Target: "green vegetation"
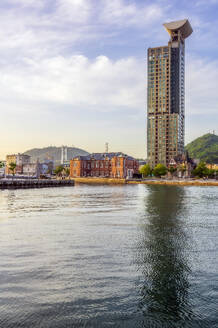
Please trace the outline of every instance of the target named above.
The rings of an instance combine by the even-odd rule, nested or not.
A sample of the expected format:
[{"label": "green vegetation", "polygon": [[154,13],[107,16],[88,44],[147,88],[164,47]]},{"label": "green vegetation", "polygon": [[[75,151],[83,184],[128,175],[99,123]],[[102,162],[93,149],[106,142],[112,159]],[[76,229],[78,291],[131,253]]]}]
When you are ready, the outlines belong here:
[{"label": "green vegetation", "polygon": [[70,170],[67,166],[64,170],[65,175],[68,177],[70,174]]},{"label": "green vegetation", "polygon": [[204,162],[218,164],[218,136],[213,134],[208,133],[196,139],[187,145],[185,148],[188,152],[190,157],[193,158],[199,159]]},{"label": "green vegetation", "polygon": [[143,178],[151,175],[152,170],[151,169],[149,165],[150,164],[146,164],[142,166],[139,170],[139,171],[142,175]]},{"label": "green vegetation", "polygon": [[57,176],[61,176],[64,170],[64,167],[60,165],[56,167],[54,171],[54,172]]},{"label": "green vegetation", "polygon": [[176,168],[172,166],[168,168],[168,170],[171,174],[172,176],[173,174],[173,173],[177,171],[177,168]]},{"label": "green vegetation", "polygon": [[162,175],[166,175],[167,171],[167,167],[162,164],[158,164],[154,167],[153,172],[154,176],[159,177],[164,176]]},{"label": "green vegetation", "polygon": [[14,176],[16,167],[16,163],[12,162],[10,163],[9,164],[9,170],[12,171],[13,176]]},{"label": "green vegetation", "polygon": [[4,162],[0,161],[0,168],[3,168],[5,166]]},{"label": "green vegetation", "polygon": [[218,171],[211,169],[209,169],[207,168],[205,163],[204,162],[200,162],[197,167],[193,170],[192,174],[197,177],[204,178],[202,177],[207,177],[211,178],[215,177],[218,173]]}]

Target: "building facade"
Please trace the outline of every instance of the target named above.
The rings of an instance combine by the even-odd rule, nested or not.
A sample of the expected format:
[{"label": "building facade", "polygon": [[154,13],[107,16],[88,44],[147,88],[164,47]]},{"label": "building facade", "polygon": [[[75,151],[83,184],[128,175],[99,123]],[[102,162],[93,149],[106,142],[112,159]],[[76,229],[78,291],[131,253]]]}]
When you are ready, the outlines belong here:
[{"label": "building facade", "polygon": [[159,163],[168,165],[171,158],[184,153],[184,79],[185,61],[184,63],[185,51],[185,39],[193,32],[189,22],[186,18],[185,20],[163,24],[170,35],[170,40],[167,46],[162,46],[148,49],[148,76],[147,99],[147,156],[149,164],[153,167]]},{"label": "building facade", "polygon": [[13,173],[10,169],[10,163],[15,163],[16,165],[14,172],[17,175],[22,175],[34,177],[39,177],[42,173],[43,175],[48,174],[52,174],[54,166],[54,165],[53,161],[49,160],[45,160],[45,162],[43,163],[39,163],[39,161],[34,162],[31,162],[31,157],[28,155],[17,153],[19,154],[7,155],[6,158],[6,174],[8,175]]},{"label": "building facade", "polygon": [[28,155],[17,153],[19,154],[7,155],[6,158],[6,174],[10,174],[12,173],[10,169],[9,170],[10,163],[16,163],[15,174],[22,174],[23,169],[23,165],[30,163],[30,161],[31,157]]},{"label": "building facade", "polygon": [[26,176],[33,177],[39,178],[38,177],[40,176],[41,172],[41,164],[38,162],[34,163],[27,163],[22,166],[22,174]]},{"label": "building facade", "polygon": [[76,157],[70,161],[70,177],[74,178],[79,177],[103,177],[110,178],[108,177],[115,178],[131,178],[134,174],[138,173],[139,165],[138,161],[132,157],[121,153],[96,153],[86,156],[82,156]]},{"label": "building facade", "polygon": [[185,152],[181,155],[178,155],[173,158],[170,159],[168,166],[168,168],[174,168],[175,170],[175,172],[173,174],[168,171],[168,176],[174,176],[180,178],[190,178],[192,174],[193,169],[197,166],[196,165],[193,159],[190,158],[187,152]]}]

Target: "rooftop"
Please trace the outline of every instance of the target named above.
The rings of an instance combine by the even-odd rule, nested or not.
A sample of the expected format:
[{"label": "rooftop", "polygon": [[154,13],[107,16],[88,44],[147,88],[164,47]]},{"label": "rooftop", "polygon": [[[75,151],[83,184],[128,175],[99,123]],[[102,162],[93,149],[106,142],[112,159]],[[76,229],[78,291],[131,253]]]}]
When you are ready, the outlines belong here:
[{"label": "rooftop", "polygon": [[180,31],[183,39],[187,38],[188,37],[192,34],[193,30],[187,18],[183,20],[175,21],[167,23],[164,23],[163,25],[166,29],[170,36],[172,35],[172,32],[179,31]]},{"label": "rooftop", "polygon": [[134,160],[134,158],[121,152],[112,152],[108,153],[93,153],[88,155],[82,156],[76,156],[72,159],[89,160],[93,160],[91,159],[98,160],[102,160],[107,159],[105,158],[112,159],[114,157],[124,157],[131,160]]}]

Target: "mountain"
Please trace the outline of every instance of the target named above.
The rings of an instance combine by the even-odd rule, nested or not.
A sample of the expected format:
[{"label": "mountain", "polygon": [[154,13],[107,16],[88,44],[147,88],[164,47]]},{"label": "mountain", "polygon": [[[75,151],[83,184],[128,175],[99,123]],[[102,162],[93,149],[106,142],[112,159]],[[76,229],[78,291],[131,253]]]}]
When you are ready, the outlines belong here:
[{"label": "mountain", "polygon": [[[24,154],[31,156],[31,161],[33,162],[37,161],[37,159],[41,162],[42,162],[46,159],[50,159],[54,160],[55,164],[60,164],[61,160],[61,147],[57,147],[49,146],[51,147],[40,148],[36,148],[26,151]],[[67,159],[69,160],[74,157],[76,156],[83,155],[88,155],[89,153],[82,149],[73,147],[68,147],[67,150]]]},{"label": "mountain", "polygon": [[213,163],[218,164],[218,137],[217,135],[208,133],[196,139],[187,145],[186,146],[185,148],[188,152],[190,157],[193,158],[199,159],[208,163]]}]

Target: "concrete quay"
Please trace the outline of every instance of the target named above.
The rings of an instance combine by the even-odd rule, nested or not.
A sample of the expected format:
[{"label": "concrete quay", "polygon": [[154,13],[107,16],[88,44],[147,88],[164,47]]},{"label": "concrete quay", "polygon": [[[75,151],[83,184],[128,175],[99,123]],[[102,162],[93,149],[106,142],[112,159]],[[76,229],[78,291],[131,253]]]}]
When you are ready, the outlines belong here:
[{"label": "concrete quay", "polygon": [[55,187],[70,186],[74,186],[74,180],[69,180],[49,179],[1,179],[0,182],[0,189],[11,189],[30,188],[40,188]]},{"label": "concrete quay", "polygon": [[74,178],[75,184],[91,184],[95,185],[112,184],[120,185],[131,184],[144,184],[155,185],[153,184],[160,185],[168,185],[189,186],[218,186],[218,180],[214,180],[192,179],[164,179],[158,178],[136,179],[127,179],[111,178],[89,177],[82,177],[78,178]]}]

